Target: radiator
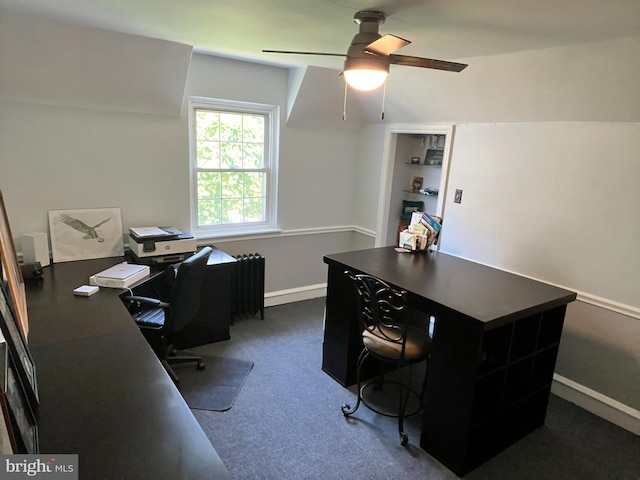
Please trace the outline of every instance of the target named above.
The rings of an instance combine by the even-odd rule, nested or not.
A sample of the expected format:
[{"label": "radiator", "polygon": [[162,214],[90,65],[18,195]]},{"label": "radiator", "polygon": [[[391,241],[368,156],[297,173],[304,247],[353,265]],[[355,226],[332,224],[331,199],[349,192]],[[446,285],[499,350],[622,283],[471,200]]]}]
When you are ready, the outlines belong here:
[{"label": "radiator", "polygon": [[255,314],[259,311],[262,320],[264,317],[265,257],[257,253],[253,254],[248,254],[238,255],[234,257],[237,261],[234,279],[234,283],[232,297],[232,306],[233,314]]}]

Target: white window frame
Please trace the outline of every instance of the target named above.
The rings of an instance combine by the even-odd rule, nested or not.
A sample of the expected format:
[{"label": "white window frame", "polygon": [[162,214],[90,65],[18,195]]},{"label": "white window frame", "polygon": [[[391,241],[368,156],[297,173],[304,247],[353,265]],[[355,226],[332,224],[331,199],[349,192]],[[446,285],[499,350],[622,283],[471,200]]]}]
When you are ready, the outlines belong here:
[{"label": "white window frame", "polygon": [[[191,232],[198,238],[210,238],[257,234],[278,231],[277,216],[277,197],[279,146],[279,125],[280,115],[279,106],[221,99],[202,97],[189,97],[189,138],[190,192],[190,214]],[[198,224],[197,179],[196,115],[197,109],[205,109],[238,113],[257,114],[265,116],[265,152],[264,165],[267,177],[267,190],[265,212],[265,221],[236,224],[210,225],[202,226]]]}]

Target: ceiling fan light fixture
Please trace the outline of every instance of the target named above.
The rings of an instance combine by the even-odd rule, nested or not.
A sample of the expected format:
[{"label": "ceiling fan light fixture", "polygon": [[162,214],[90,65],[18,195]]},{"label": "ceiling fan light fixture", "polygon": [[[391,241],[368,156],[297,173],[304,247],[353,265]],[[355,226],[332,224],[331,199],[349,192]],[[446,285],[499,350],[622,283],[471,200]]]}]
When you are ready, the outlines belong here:
[{"label": "ceiling fan light fixture", "polygon": [[387,72],[374,70],[355,69],[355,70],[344,71],[345,78],[348,84],[352,87],[358,90],[365,91],[373,90],[381,86],[385,81],[388,75]]},{"label": "ceiling fan light fixture", "polygon": [[369,91],[380,87],[386,81],[388,74],[388,63],[378,58],[372,57],[370,58],[348,58],[345,62],[343,72],[347,83],[353,88],[363,91]]}]

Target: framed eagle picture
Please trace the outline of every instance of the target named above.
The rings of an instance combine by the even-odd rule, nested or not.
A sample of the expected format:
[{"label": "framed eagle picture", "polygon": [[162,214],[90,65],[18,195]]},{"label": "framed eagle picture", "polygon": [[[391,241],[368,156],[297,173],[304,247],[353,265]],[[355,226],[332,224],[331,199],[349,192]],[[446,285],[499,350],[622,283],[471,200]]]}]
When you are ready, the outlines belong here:
[{"label": "framed eagle picture", "polygon": [[120,256],[124,255],[121,213],[119,208],[97,208],[96,209],[50,210],[48,213],[53,262],[60,262]]}]

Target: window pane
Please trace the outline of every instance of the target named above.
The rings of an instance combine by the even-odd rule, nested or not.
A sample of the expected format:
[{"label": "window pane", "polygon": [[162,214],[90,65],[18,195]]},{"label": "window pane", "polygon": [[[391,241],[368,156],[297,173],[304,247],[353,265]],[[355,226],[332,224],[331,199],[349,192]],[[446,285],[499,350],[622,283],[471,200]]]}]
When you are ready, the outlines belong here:
[{"label": "window pane", "polygon": [[243,120],[243,142],[253,142],[264,143],[264,116],[244,115]]},{"label": "window pane", "polygon": [[230,198],[228,199],[222,199],[222,223],[243,223],[243,202],[241,198]]},{"label": "window pane", "polygon": [[244,222],[255,222],[264,220],[265,208],[265,199],[261,197],[259,198],[245,198],[244,203]]},{"label": "window pane", "polygon": [[252,172],[248,173],[245,173],[244,182],[244,197],[261,197],[265,196],[265,177],[264,173],[260,172]]},{"label": "window pane", "polygon": [[197,166],[200,168],[219,168],[220,164],[219,143],[210,141],[197,141]]},{"label": "window pane", "polygon": [[243,168],[261,168],[263,165],[264,149],[263,144],[259,143],[245,143],[243,146],[244,150],[243,163]]},{"label": "window pane", "polygon": [[221,223],[221,214],[222,210],[221,203],[222,203],[220,199],[212,200],[204,199],[198,201],[198,221],[200,225],[213,225]]},{"label": "window pane", "polygon": [[237,142],[242,141],[242,114],[222,113],[220,115],[220,141]]},{"label": "window pane", "polygon": [[241,172],[234,173],[228,172],[223,172],[222,175],[222,196],[225,198],[235,197],[236,198],[242,198],[243,194],[243,173]]},{"label": "window pane", "polygon": [[198,110],[196,113],[196,134],[198,140],[218,140],[219,124],[219,113],[203,110]]},{"label": "window pane", "polygon": [[198,199],[204,199],[221,198],[221,174],[216,172],[199,172],[197,178]]},{"label": "window pane", "polygon": [[225,142],[220,144],[220,168],[242,168],[242,143],[233,143]]}]

